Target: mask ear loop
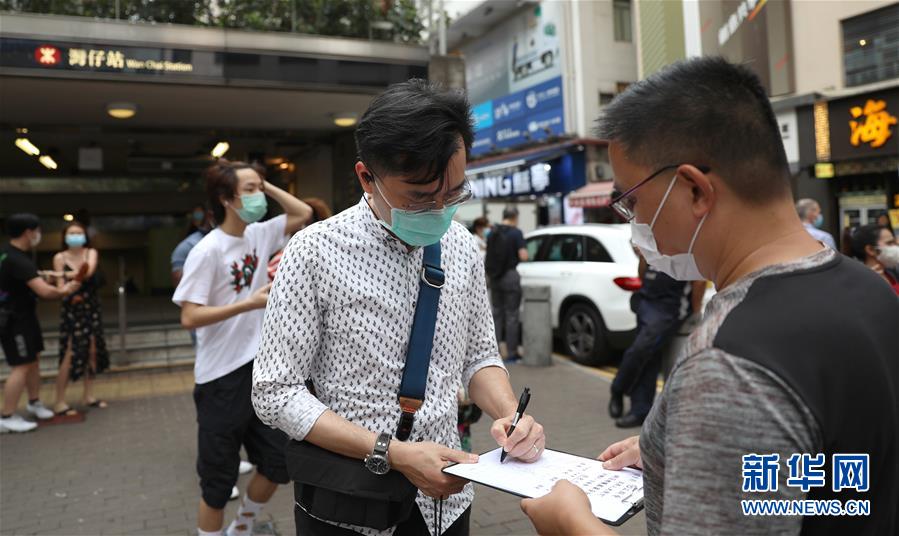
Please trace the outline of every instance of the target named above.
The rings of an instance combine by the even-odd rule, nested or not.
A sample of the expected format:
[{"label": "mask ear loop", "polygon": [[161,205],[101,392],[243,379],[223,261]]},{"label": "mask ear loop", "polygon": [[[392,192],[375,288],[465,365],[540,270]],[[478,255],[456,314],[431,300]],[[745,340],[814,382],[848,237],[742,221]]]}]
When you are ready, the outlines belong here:
[{"label": "mask ear loop", "polygon": [[655,223],[672,190],[676,182],[677,178],[677,173],[672,178],[659,206],[654,216],[650,225],[650,229],[652,229]]},{"label": "mask ear loop", "polygon": [[708,215],[708,211],[702,218],[699,223],[695,231],[690,243],[687,254],[691,254],[692,253],[695,242],[702,227]]}]

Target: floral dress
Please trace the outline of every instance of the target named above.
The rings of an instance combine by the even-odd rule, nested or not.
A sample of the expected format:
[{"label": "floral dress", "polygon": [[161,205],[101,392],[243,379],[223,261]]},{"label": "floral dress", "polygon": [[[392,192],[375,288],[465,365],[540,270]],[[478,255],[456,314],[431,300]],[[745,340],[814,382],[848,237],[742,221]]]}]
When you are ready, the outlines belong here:
[{"label": "floral dress", "polygon": [[[66,350],[71,340],[72,358],[70,370],[70,379],[75,382],[86,373],[93,377],[109,368],[109,356],[106,347],[103,332],[101,307],[98,292],[97,276],[96,271],[91,277],[84,280],[79,290],[63,300],[61,310],[59,355],[60,363],[64,361]],[[95,339],[96,361],[95,369],[91,369],[90,351],[91,337]],[[74,271],[67,263],[65,271]]]}]

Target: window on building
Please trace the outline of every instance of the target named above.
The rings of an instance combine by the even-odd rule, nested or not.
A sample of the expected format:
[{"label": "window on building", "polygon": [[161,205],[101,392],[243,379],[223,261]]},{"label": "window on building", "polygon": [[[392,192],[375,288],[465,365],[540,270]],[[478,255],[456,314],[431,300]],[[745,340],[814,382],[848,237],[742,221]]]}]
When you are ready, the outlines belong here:
[{"label": "window on building", "polygon": [[616,41],[627,42],[632,42],[632,27],[631,0],[613,0],[614,37]]},{"label": "window on building", "polygon": [[842,21],[844,70],[845,84],[849,87],[876,82],[899,77],[899,2],[882,8]]}]

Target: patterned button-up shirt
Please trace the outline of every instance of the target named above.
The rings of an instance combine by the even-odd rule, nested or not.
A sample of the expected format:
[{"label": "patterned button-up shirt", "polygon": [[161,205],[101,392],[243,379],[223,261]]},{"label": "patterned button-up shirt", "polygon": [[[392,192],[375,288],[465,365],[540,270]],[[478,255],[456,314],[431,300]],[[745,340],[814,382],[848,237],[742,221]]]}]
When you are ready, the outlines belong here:
[{"label": "patterned button-up shirt", "polygon": [[[261,420],[302,441],[326,408],[355,424],[376,433],[394,433],[401,412],[397,399],[418,295],[423,249],[409,249],[383,229],[364,198],[358,205],[296,234],[286,247],[267,304],[260,347],[255,360],[253,380],[253,404]],[[409,441],[431,441],[456,449],[460,447],[457,425],[457,393],[480,369],[490,366],[502,367],[487,296],[483,263],[475,238],[461,225],[454,222],[440,243],[446,283],[441,292],[425,400],[417,414]],[[442,527],[448,528],[473,501],[473,489],[469,483],[462,493],[450,497],[443,505]],[[420,493],[416,501],[429,527],[434,527],[434,502]],[[361,533],[371,535],[389,535],[393,532],[346,526]],[[318,398],[308,392],[303,381],[312,379]]]}]

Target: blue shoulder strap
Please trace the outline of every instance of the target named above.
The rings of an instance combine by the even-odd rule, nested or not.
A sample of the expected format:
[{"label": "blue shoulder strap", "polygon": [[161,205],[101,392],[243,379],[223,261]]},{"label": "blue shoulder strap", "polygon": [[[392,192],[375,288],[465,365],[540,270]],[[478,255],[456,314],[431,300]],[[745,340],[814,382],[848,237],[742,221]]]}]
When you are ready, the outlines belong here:
[{"label": "blue shoulder strap", "polygon": [[395,435],[398,440],[405,441],[409,437],[413,425],[415,412],[420,408],[424,400],[437,316],[440,294],[445,281],[445,275],[441,267],[441,248],[439,242],[424,248],[419,292],[399,394],[399,401],[402,412]]}]

